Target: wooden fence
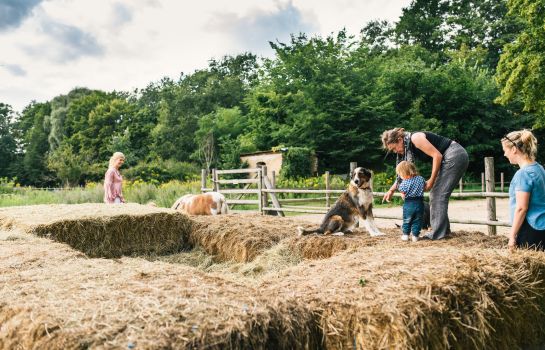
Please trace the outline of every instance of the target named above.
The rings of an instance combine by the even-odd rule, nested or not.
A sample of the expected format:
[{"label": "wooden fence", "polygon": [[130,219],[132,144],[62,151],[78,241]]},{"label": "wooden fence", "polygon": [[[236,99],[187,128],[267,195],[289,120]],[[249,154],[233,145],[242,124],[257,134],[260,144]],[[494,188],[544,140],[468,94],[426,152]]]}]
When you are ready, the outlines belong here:
[{"label": "wooden fence", "polygon": [[[273,171],[269,179],[266,166],[250,169],[212,170],[212,188],[206,188],[207,171],[203,169],[201,175],[201,192],[216,191],[224,194],[239,195],[236,199],[229,198],[226,202],[232,207],[238,205],[258,205],[258,211],[264,214],[275,214],[281,216],[286,212],[325,214],[330,207],[332,195],[342,194],[345,190],[333,190],[329,188],[329,172],[326,172],[326,188],[313,190],[303,189],[282,189],[276,188],[276,175]],[[484,159],[485,170],[483,177],[483,187],[481,192],[463,192],[461,184],[458,192],[453,192],[450,198],[487,198],[487,217],[481,220],[469,219],[450,218],[450,223],[488,225],[488,235],[496,235],[496,226],[510,226],[509,222],[496,220],[496,198],[509,198],[508,193],[503,193],[503,175],[501,183],[502,192],[495,192],[496,183],[494,177],[494,160],[491,156]],[[278,199],[277,194],[308,194],[323,195],[322,197],[308,198]],[[313,201],[311,200],[325,200],[325,207],[305,206],[290,206],[289,203]],[[221,179],[222,175],[244,174],[250,178],[232,179]],[[401,216],[382,214],[375,214],[376,218],[403,220]],[[235,185],[240,184],[246,185],[241,189],[226,189],[221,187],[227,184]],[[257,199],[241,199],[246,195],[257,195]],[[383,197],[385,192],[373,192],[374,197]],[[350,165],[350,170],[356,169],[357,165],[354,161]],[[251,189],[251,185],[255,185],[256,189]],[[394,196],[401,196],[397,192]],[[424,196],[430,196],[426,192]]]}]

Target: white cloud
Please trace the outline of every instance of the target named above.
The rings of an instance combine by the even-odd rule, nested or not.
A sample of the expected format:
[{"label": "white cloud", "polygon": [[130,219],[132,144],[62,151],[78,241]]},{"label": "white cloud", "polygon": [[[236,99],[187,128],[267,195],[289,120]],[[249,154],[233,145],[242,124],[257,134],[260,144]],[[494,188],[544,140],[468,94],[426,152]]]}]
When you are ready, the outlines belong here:
[{"label": "white cloud", "polygon": [[87,1],[67,0],[2,0],[17,8],[17,19],[0,28],[0,50],[2,54],[0,65],[0,102],[11,104],[15,110],[21,111],[32,100],[45,101],[79,86],[105,90],[130,90],[142,87],[165,76],[177,78],[181,72],[189,73],[196,69],[205,68],[209,59],[248,51],[264,55],[272,55],[267,41],[288,41],[290,33],[305,32],[310,35],[326,35],[344,28],[354,35],[371,19],[397,20],[403,7],[409,5],[410,0],[339,0],[335,1],[301,0],[234,0],[230,1],[192,0],[100,0]]}]

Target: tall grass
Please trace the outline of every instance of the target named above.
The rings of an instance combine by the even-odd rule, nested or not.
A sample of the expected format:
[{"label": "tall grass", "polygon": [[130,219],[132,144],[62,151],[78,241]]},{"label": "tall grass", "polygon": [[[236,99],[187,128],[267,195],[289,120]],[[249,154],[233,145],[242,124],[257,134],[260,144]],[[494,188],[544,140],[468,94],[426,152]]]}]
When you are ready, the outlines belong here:
[{"label": "tall grass", "polygon": [[[0,207],[29,205],[42,204],[66,204],[89,203],[102,203],[103,199],[104,191],[101,183],[89,183],[85,187],[48,190],[38,189],[27,187],[13,187],[9,190],[0,192]],[[133,182],[126,181],[123,185],[123,192],[125,199],[129,202],[133,202],[145,204],[151,201],[162,207],[170,207],[178,197],[190,193],[199,193],[200,189],[200,181],[194,181],[187,182],[173,181],[159,185],[151,184],[138,180]]]}]

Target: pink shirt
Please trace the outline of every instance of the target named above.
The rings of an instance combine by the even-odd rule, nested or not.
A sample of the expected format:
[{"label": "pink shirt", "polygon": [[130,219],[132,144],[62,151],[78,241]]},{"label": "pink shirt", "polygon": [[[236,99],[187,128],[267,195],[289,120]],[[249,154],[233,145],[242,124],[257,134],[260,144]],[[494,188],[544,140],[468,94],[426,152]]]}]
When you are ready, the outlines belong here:
[{"label": "pink shirt", "polygon": [[104,188],[105,193],[104,194],[104,202],[109,204],[115,203],[115,199],[118,198],[124,203],[124,199],[122,193],[122,176],[116,168],[110,167],[107,171],[105,175]]}]

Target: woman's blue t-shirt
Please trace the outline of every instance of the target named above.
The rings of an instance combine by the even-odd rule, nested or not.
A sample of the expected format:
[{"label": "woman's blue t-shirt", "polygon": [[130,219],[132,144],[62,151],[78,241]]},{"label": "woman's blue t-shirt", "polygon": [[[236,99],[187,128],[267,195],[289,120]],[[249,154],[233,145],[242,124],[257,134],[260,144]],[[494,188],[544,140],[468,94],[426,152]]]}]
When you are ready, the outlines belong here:
[{"label": "woman's blue t-shirt", "polygon": [[526,217],[528,224],[533,228],[537,230],[545,230],[545,169],[537,162],[520,169],[516,172],[510,184],[509,191],[510,198],[509,200],[511,215],[511,222],[513,221],[516,204],[516,192],[518,191],[530,193],[530,197]]}]

